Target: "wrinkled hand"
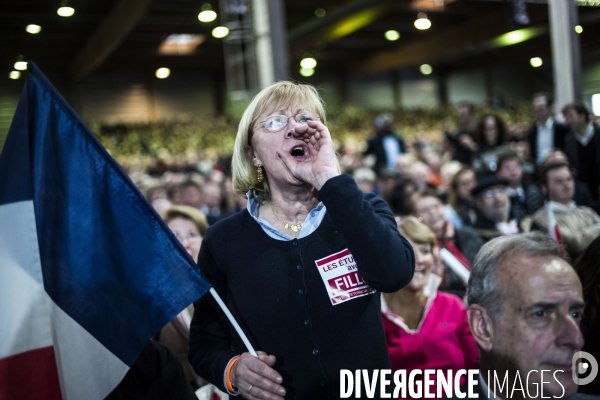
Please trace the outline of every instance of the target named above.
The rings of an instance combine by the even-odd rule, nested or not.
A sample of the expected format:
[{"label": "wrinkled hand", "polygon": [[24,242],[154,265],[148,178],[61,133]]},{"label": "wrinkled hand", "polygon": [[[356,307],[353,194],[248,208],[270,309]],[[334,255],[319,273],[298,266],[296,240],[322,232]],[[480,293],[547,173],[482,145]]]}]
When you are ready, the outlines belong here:
[{"label": "wrinkled hand", "polygon": [[304,161],[299,162],[290,154],[282,150],[277,150],[277,154],[281,159],[286,167],[295,178],[312,185],[315,189],[320,190],[324,183],[329,179],[340,174],[336,166],[335,159],[336,155],[331,137],[327,127],[319,121],[308,121],[307,125],[299,125],[295,127],[294,137],[302,140],[308,145],[309,151],[309,158]]},{"label": "wrinkled hand", "polygon": [[230,372],[230,378],[231,382],[241,393],[246,399],[255,400],[284,400],[285,390],[281,383],[283,378],[271,367],[275,364],[276,358],[272,355],[267,355],[265,352],[257,351],[258,358],[248,353],[243,353],[237,363],[235,363]]}]

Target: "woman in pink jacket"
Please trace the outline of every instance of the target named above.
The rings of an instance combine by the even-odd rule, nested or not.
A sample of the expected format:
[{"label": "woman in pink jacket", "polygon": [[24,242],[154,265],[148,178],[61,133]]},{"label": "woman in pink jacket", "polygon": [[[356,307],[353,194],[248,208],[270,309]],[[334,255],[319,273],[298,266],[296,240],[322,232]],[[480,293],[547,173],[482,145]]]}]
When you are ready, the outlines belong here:
[{"label": "woman in pink jacket", "polygon": [[[394,293],[384,293],[382,297],[382,314],[388,349],[393,371],[406,370],[407,377],[413,369],[433,369],[453,372],[452,377],[459,369],[472,369],[477,367],[479,363],[478,351],[467,321],[467,310],[459,297],[438,291],[430,284],[436,280],[431,279],[436,240],[435,235],[428,227],[414,217],[407,217],[398,223],[399,232],[412,244],[415,256],[415,271],[412,281],[402,289]],[[436,393],[438,388],[433,385],[429,388],[429,393]],[[463,377],[461,385],[467,380]]]}]

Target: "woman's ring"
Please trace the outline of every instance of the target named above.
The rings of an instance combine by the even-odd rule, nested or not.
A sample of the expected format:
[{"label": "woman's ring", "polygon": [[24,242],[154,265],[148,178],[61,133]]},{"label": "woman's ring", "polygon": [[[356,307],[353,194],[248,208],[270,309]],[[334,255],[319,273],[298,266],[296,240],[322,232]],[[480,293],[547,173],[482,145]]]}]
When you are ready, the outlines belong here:
[{"label": "woman's ring", "polygon": [[247,390],[247,392],[250,392],[251,388],[252,390],[253,385],[251,384]]}]

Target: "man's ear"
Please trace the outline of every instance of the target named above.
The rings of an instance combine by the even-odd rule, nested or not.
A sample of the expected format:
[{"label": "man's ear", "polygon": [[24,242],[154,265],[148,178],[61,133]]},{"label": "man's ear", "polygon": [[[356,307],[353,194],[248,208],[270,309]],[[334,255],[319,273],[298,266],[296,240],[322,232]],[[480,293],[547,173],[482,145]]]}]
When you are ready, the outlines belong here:
[{"label": "man's ear", "polygon": [[483,351],[489,352],[492,350],[493,328],[491,317],[490,317],[485,308],[477,304],[473,304],[468,307],[468,321],[472,334],[478,345]]},{"label": "man's ear", "polygon": [[543,195],[547,196],[548,194],[548,189],[546,184],[542,183],[540,187],[541,187],[541,191]]}]

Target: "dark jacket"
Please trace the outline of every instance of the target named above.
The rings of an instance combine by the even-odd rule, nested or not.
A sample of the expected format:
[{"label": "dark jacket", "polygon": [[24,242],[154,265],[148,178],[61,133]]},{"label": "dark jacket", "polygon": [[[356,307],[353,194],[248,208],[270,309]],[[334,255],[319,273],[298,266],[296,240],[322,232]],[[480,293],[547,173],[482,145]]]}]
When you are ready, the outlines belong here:
[{"label": "dark jacket", "polygon": [[565,152],[573,169],[575,170],[577,179],[587,184],[593,199],[598,201],[599,197],[600,173],[600,127],[594,126],[595,132],[593,137],[589,143],[585,147],[590,149],[592,156],[588,159],[580,160],[578,148],[579,148],[579,143],[575,137],[576,133],[572,132],[568,134],[565,140]]},{"label": "dark jacket", "polygon": [[400,154],[405,153],[406,151],[406,146],[404,142],[398,135],[391,131],[381,134],[375,136],[368,140],[368,144],[367,148],[364,153],[366,155],[375,155],[376,161],[373,168],[376,173],[380,174],[382,170],[387,167],[387,154],[383,142],[384,137],[388,136],[394,138],[398,143]]},{"label": "dark jacket", "polygon": [[[356,262],[358,271],[366,283],[378,291],[390,292],[397,291],[411,280],[414,270],[414,254],[410,245],[398,232],[395,220],[386,203],[374,194],[362,194],[350,175],[341,175],[326,182],[318,194],[328,210],[317,230],[306,237],[289,241],[276,240],[268,236],[245,209],[209,228],[202,245],[199,262],[203,275],[212,283],[256,349],[277,356],[275,368],[282,376],[287,398],[304,399],[339,399],[340,369],[377,369],[390,367],[380,311],[380,295],[376,292],[332,306],[326,285],[315,262],[348,248]],[[190,333],[190,361],[195,371],[223,390],[224,369],[231,358],[247,350],[220,310],[214,308],[208,295],[196,302]]]},{"label": "dark jacket", "polygon": [[[552,147],[555,148],[563,149],[564,145],[565,139],[569,131],[568,127],[555,121],[554,120],[553,129],[553,143]],[[537,123],[531,126],[528,132],[527,137],[529,144],[531,158],[537,162],[537,152],[538,130]]]},{"label": "dark jacket", "polygon": [[510,217],[520,221],[528,215],[533,215],[538,210],[544,206],[545,202],[545,198],[539,188],[534,185],[529,184],[523,181],[521,186],[522,186],[524,193],[524,198],[519,197],[518,195],[510,196],[511,207],[510,208]]},{"label": "dark jacket", "polygon": [[104,400],[193,400],[197,399],[187,379],[179,359],[174,353],[158,342],[150,340],[144,347],[138,357],[121,382]]}]

